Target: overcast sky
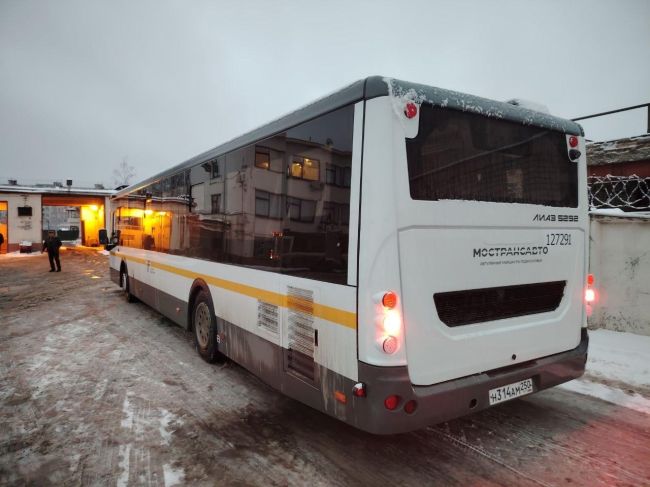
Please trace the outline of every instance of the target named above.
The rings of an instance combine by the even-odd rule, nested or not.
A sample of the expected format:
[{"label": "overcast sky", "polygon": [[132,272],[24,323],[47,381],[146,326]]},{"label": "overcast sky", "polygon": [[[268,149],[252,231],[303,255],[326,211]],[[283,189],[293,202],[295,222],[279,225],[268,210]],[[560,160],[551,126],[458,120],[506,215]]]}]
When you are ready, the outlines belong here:
[{"label": "overcast sky", "polygon": [[[136,169],[136,182],[260,125],[352,81],[376,73],[501,100],[518,97],[547,104],[553,114],[570,118],[650,101],[650,0],[458,1],[221,1],[181,0],[67,1],[0,0],[0,183],[10,177],[25,181],[71,178],[80,183],[112,183],[112,172],[125,157]],[[645,109],[583,125],[589,138],[599,140],[645,133]]]}]

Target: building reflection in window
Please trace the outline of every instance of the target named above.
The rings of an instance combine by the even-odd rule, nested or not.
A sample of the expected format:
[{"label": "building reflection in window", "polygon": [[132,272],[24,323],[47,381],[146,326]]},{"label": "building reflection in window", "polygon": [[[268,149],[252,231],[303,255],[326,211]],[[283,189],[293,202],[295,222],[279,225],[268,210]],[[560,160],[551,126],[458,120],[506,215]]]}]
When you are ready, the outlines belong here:
[{"label": "building reflection in window", "polygon": [[120,241],[124,245],[285,273],[297,276],[346,284],[352,150],[353,106],[347,106],[300,125],[275,136],[205,161],[154,183],[117,201],[115,228],[120,229]]}]

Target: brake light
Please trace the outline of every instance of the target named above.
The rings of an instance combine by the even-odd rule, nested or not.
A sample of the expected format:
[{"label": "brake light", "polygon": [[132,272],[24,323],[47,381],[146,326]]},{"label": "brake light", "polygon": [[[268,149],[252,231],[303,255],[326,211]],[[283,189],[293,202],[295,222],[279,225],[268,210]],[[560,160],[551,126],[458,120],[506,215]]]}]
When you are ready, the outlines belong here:
[{"label": "brake light", "polygon": [[378,331],[378,344],[380,348],[384,353],[391,354],[395,353],[399,347],[399,338],[402,332],[402,318],[400,312],[397,308],[398,302],[398,295],[393,291],[387,291],[377,295],[373,298],[377,304],[377,323],[380,327]]},{"label": "brake light", "polygon": [[585,289],[585,301],[588,305],[594,302],[596,298],[596,293],[594,289],[592,287],[595,281],[593,274],[588,274],[587,277],[587,285]]},{"label": "brake light", "polygon": [[596,292],[593,287],[595,280],[593,274],[587,274],[587,285],[585,289],[584,297],[585,303],[585,308],[587,316],[589,317],[593,314],[593,309],[592,305],[596,300]]},{"label": "brake light", "polygon": [[572,148],[574,148],[578,146],[578,138],[575,136],[570,136],[569,139],[569,146]]}]

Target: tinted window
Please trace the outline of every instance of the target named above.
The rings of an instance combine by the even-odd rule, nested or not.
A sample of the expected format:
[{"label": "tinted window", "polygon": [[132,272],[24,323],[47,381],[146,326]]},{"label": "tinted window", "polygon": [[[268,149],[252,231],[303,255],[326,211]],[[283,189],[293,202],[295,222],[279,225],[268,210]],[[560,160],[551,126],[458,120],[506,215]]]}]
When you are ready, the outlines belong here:
[{"label": "tinted window", "polygon": [[[122,244],[162,251],[215,261],[343,284],[347,282],[347,259],[353,119],[354,107],[350,106],[335,111],[270,138],[210,160],[122,199],[116,214],[116,227],[122,230]],[[326,185],[326,167],[332,170]]]},{"label": "tinted window", "polygon": [[421,109],[418,137],[406,140],[410,189],[411,197],[417,200],[465,200],[535,204],[559,207],[577,207],[578,200],[577,179],[577,164],[569,160],[564,134],[540,128],[464,112],[425,105]]},{"label": "tinted window", "polygon": [[187,188],[187,172],[185,171],[145,187],[125,197],[114,200],[112,206],[116,208],[113,215],[115,228],[119,233],[119,240],[121,245],[130,247],[169,253],[185,254],[189,245],[186,239],[187,233],[185,222],[185,217],[189,210],[189,200]]}]

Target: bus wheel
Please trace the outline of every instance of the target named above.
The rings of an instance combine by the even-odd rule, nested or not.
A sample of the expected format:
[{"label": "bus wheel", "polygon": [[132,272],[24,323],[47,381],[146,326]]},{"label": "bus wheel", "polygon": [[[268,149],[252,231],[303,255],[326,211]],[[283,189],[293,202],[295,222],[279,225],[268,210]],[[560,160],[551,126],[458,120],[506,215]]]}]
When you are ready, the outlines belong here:
[{"label": "bus wheel", "polygon": [[136,297],[130,292],[130,287],[127,270],[125,265],[121,267],[120,276],[120,286],[125,294],[126,296],[127,302],[132,303],[136,301]]},{"label": "bus wheel", "polygon": [[195,298],[192,314],[192,325],[194,333],[194,340],[196,349],[200,356],[206,361],[210,363],[214,362],[219,357],[217,338],[217,323],[211,299],[207,291],[201,290]]}]

